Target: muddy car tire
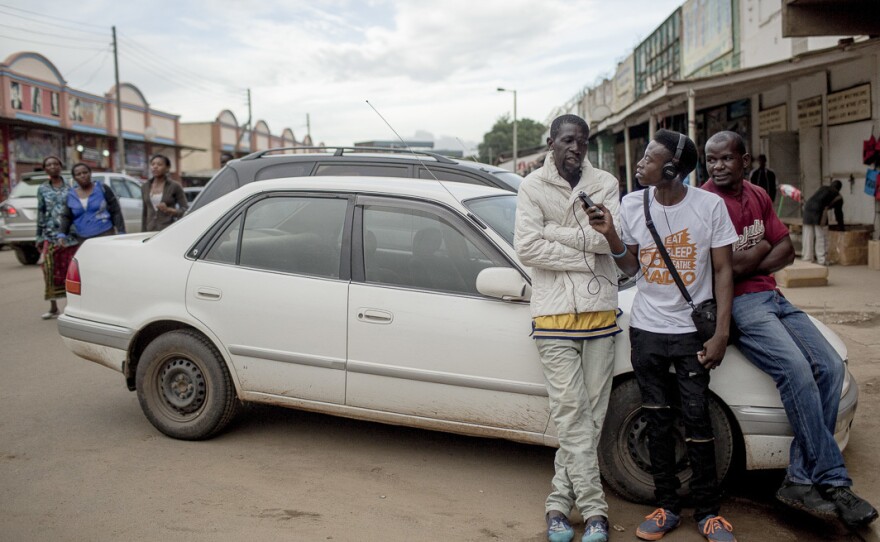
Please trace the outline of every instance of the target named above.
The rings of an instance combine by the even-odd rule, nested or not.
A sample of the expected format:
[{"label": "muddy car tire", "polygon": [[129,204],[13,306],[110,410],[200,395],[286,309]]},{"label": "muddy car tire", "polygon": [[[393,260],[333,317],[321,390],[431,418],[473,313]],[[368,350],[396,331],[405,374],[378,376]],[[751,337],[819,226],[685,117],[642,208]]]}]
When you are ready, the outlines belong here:
[{"label": "muddy car tire", "polygon": [[145,349],[139,361],[136,373],[136,387],[138,399],[145,415],[158,430],[170,437],[185,440],[201,440],[209,438],[221,431],[235,416],[240,405],[228,370],[222,357],[213,345],[204,337],[192,331],[179,330],[166,333],[153,340]]},{"label": "muddy car tire", "polygon": [[[627,500],[638,503],[655,503],[654,487],[647,447],[646,420],[641,411],[641,397],[637,383],[633,378],[615,387],[612,392],[599,446],[599,464],[603,479],[614,491]],[[723,480],[732,469],[734,453],[734,433],[725,411],[713,395],[710,399],[710,414],[715,438],[716,456],[716,466],[719,480]],[[676,454],[677,474],[681,484],[680,494],[687,495],[691,471],[687,461],[684,437],[684,429],[679,416],[674,429]]]}]

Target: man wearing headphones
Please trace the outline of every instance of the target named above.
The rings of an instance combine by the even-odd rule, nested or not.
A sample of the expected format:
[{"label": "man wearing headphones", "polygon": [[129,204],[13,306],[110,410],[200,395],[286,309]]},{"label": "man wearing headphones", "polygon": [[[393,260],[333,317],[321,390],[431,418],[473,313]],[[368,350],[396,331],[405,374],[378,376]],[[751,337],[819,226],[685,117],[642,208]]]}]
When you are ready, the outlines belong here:
[{"label": "man wearing headphones", "polygon": [[[720,496],[716,470],[714,437],[709,414],[709,372],[721,363],[727,346],[733,290],[732,245],[738,239],[721,197],[683,184],[682,179],[694,170],[698,159],[695,143],[681,133],[659,129],[647,147],[643,158],[637,163],[636,178],[647,189],[625,195],[620,209],[621,235],[616,233],[612,216],[601,204],[588,209],[591,226],[606,237],[618,267],[630,276],[640,273],[630,321],[631,360],[641,393],[658,508],[637,528],[636,535],[643,540],[658,540],[680,524],[682,511],[675,455],[675,412],[668,386],[670,367],[674,369],[680,397],[688,459],[693,473],[690,483],[691,499],[695,504],[694,518],[700,533],[710,541],[734,542],[731,524],[720,516]],[[691,316],[692,310],[672,275],[647,223],[648,214],[673,266],[695,305],[714,297],[717,303],[717,324],[713,337],[701,341]]]}]

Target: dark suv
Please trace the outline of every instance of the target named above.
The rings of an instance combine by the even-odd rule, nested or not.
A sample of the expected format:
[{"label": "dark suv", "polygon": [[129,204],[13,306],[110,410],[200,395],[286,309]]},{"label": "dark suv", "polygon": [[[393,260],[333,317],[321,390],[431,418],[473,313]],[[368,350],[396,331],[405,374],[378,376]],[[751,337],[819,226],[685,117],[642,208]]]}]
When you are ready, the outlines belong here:
[{"label": "dark suv", "polygon": [[[451,159],[434,153],[361,147],[302,147],[270,149],[254,153],[237,160],[230,161],[208,183],[190,207],[191,212],[250,182],[279,178],[307,176],[371,176],[434,179],[492,186],[516,192],[524,178],[514,173],[497,167],[470,161]],[[287,154],[290,152],[307,153],[303,154]]]}]

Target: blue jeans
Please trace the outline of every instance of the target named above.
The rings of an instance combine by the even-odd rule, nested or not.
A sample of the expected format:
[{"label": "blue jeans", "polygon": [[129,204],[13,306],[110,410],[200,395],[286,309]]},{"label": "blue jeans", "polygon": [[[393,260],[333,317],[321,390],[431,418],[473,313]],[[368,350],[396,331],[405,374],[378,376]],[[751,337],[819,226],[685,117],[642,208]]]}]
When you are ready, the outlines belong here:
[{"label": "blue jeans", "polygon": [[852,482],[848,475],[840,449],[833,437],[846,368],[840,357],[805,313],[793,306],[777,290],[739,295],[734,299],[732,315],[740,332],[737,343],[741,351],[754,365],[771,376],[776,385],[795,436],[790,449],[789,481],[800,484],[825,484],[835,486],[851,486]]}]

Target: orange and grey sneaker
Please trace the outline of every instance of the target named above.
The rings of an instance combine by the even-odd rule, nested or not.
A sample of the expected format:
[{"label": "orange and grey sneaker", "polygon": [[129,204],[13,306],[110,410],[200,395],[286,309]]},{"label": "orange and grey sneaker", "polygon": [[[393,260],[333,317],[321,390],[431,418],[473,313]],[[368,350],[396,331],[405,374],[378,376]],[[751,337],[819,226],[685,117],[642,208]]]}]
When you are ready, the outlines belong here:
[{"label": "orange and grey sneaker", "polygon": [[732,532],[734,527],[722,517],[717,515],[709,515],[698,521],[697,526],[699,531],[705,538],[711,542],[737,542]]},{"label": "orange and grey sneaker", "polygon": [[663,536],[677,527],[680,522],[680,516],[670,510],[662,508],[658,508],[646,517],[645,521],[640,524],[636,532],[637,537],[643,540],[660,540]]}]

